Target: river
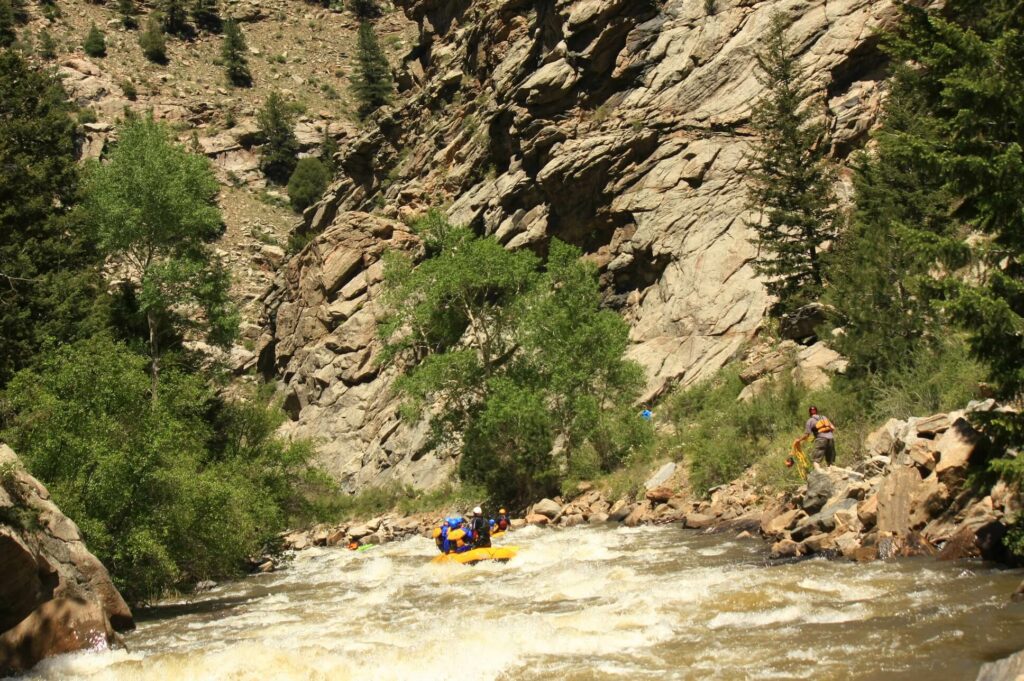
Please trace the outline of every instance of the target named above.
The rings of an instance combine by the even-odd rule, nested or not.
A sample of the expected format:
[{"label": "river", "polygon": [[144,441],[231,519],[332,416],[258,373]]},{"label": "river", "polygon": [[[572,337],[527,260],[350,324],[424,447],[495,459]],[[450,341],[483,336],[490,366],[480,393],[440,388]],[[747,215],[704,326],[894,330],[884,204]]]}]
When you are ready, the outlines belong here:
[{"label": "river", "polygon": [[521,553],[507,564],[431,565],[433,542],[419,537],[355,553],[342,548],[317,548],[300,553],[286,570],[224,585],[186,605],[161,607],[126,638],[128,650],[69,655],[46,661],[29,676],[40,679],[221,679],[262,681],[284,679],[526,679],[974,679],[981,664],[1024,647],[1024,607],[1007,599],[1023,576],[1020,570],[997,570],[983,565],[922,560],[857,564],[819,560],[767,566],[761,541],[697,535],[672,527],[519,530],[502,543],[520,545]]}]

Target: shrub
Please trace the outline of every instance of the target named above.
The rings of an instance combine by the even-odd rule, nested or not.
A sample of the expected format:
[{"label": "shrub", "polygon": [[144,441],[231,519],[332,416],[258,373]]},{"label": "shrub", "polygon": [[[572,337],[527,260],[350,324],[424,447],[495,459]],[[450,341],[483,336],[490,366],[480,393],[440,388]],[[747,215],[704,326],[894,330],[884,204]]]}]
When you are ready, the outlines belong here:
[{"label": "shrub", "polygon": [[146,30],[139,36],[139,44],[146,59],[154,63],[163,64],[167,62],[166,48],[166,44],[163,30],[157,17],[151,16],[147,23]]},{"label": "shrub", "polygon": [[0,48],[7,48],[14,44],[17,37],[16,32],[16,22],[13,8],[10,0],[0,0]]},{"label": "shrub", "polygon": [[330,172],[328,168],[319,158],[304,158],[299,160],[287,186],[289,198],[293,209],[300,212],[320,198],[326,188],[330,178]]},{"label": "shrub", "polygon": [[247,87],[252,85],[252,78],[245,55],[246,47],[244,36],[236,21],[229,19],[224,25],[224,40],[221,55],[227,77],[230,84],[237,86]]},{"label": "shrub", "polygon": [[83,48],[87,55],[94,57],[101,58],[106,56],[106,46],[104,34],[93,23],[83,43]]},{"label": "shrub", "polygon": [[137,97],[137,90],[132,81],[125,79],[120,84],[123,93],[128,100],[132,101],[136,101]]},{"label": "shrub", "polygon": [[257,115],[257,121],[263,143],[260,166],[266,176],[281,185],[287,182],[295,168],[297,161],[296,157],[299,147],[293,130],[294,118],[292,111],[279,93],[275,91],[270,94]]},{"label": "shrub", "polygon": [[51,34],[48,31],[44,30],[39,34],[39,54],[43,59],[52,60],[57,57],[57,46]]}]

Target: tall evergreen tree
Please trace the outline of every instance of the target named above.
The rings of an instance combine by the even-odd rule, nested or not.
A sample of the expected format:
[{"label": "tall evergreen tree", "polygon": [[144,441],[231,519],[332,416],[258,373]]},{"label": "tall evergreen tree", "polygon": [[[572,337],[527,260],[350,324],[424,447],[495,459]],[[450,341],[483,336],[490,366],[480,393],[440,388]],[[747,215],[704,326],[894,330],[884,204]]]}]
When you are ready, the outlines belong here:
[{"label": "tall evergreen tree", "polygon": [[802,77],[795,59],[793,45],[787,36],[788,20],[777,12],[772,18],[769,32],[756,56],[759,69],[759,79],[766,89],[766,96],[754,107],[752,122],[757,137],[749,170],[751,208],[759,212],[759,219],[751,224],[757,235],[758,249],[754,267],[766,278],[767,289],[776,299],[772,315],[781,316],[817,299],[822,295],[825,276],[821,254],[822,245],[835,239],[837,232],[837,219],[832,191],[833,176],[827,158],[828,150],[825,128],[815,110],[804,104],[813,96],[801,85]]},{"label": "tall evergreen tree", "polygon": [[121,18],[122,25],[127,29],[133,29],[138,26],[137,17],[137,9],[134,0],[118,0],[118,12]]},{"label": "tall evergreen tree", "polygon": [[191,11],[193,21],[197,27],[204,29],[211,32],[220,32],[222,25],[218,0],[193,0]]},{"label": "tall evergreen tree", "polygon": [[224,39],[222,47],[222,56],[228,80],[232,85],[247,87],[252,85],[252,79],[245,54],[246,50],[246,43],[240,27],[234,19],[228,19],[224,25]]},{"label": "tall evergreen tree", "polygon": [[169,34],[182,36],[188,33],[188,18],[185,5],[183,0],[163,0],[161,4],[161,15],[162,27],[165,32]]},{"label": "tall evergreen tree", "polygon": [[352,12],[361,20],[377,18],[382,14],[381,9],[376,0],[350,0],[349,5]]},{"label": "tall evergreen tree", "polygon": [[167,59],[166,52],[166,43],[163,30],[162,25],[158,17],[151,15],[147,21],[146,30],[139,37],[139,43],[145,57],[150,61],[156,63],[166,63]]},{"label": "tall evergreen tree", "polygon": [[0,387],[42,347],[47,339],[64,342],[90,332],[85,322],[98,295],[100,257],[91,246],[89,235],[68,212],[77,196],[76,133],[67,94],[55,77],[35,68],[15,51],[0,52],[0,164]]},{"label": "tall evergreen tree", "polygon": [[286,184],[296,166],[299,146],[293,130],[294,116],[287,104],[278,92],[274,91],[269,95],[262,108],[256,116],[263,144],[260,166],[266,176],[279,184]]},{"label": "tall evergreen tree", "polygon": [[360,105],[359,114],[361,118],[367,117],[377,109],[389,102],[393,91],[393,82],[390,66],[378,40],[372,24],[365,20],[360,23],[358,34],[357,61],[353,83],[353,90]]},{"label": "tall evergreen tree", "polygon": [[0,48],[10,47],[15,41],[17,37],[16,30],[16,22],[11,0],[0,0]]}]

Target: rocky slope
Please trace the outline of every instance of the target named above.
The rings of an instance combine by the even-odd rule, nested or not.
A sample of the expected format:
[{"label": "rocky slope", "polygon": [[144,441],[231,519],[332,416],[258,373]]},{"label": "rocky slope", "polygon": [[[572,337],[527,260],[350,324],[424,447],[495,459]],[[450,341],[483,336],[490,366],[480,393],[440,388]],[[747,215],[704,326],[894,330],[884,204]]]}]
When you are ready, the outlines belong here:
[{"label": "rocky slope", "polygon": [[56,507],[45,487],[25,471],[13,451],[0,443],[0,608],[0,675],[28,668],[44,657],[65,652],[112,645],[117,640],[113,631],[134,628],[132,613],[110,580],[107,569],[86,549],[77,526]]},{"label": "rocky slope", "polygon": [[508,247],[542,250],[553,236],[578,245],[599,265],[608,303],[632,323],[630,354],[648,370],[647,401],[677,383],[689,383],[711,374],[733,358],[759,330],[769,301],[749,262],[753,255],[742,175],[750,139],[747,127],[751,105],[761,93],[752,56],[774,10],[791,15],[801,68],[826,102],[839,160],[861,144],[875,120],[884,86],[884,61],[877,48],[877,31],[896,17],[889,0],[718,0],[713,14],[697,0],[549,0],[534,3],[517,0],[400,0],[396,5],[419,26],[419,41],[402,66],[400,83],[408,98],[401,106],[380,112],[367,130],[342,147],[343,177],[304,215],[302,230],[320,236],[281,272],[265,299],[267,330],[258,346],[263,372],[283,379],[296,435],[319,437],[324,463],[351,488],[394,479],[424,487],[444,474],[452,461],[425,451],[420,426],[399,423],[386,393],[394,375],[371,362],[378,349],[373,331],[381,253],[395,237],[407,248],[408,234],[401,222],[432,206],[445,206],[450,219],[496,236]]}]

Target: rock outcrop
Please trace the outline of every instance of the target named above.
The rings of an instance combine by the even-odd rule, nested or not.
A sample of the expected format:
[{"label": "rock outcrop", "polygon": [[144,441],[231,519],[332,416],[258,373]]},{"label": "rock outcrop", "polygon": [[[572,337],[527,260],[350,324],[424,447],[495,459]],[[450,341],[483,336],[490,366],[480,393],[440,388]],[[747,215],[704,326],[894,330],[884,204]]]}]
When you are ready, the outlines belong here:
[{"label": "rock outcrop", "polygon": [[132,613],[110,580],[107,570],[86,548],[76,525],[57,508],[45,487],[25,471],[11,449],[0,443],[0,576],[0,660],[0,673],[24,670],[48,655],[114,644],[114,631],[134,628]]},{"label": "rock outcrop", "polygon": [[551,237],[577,244],[599,266],[607,302],[632,324],[630,355],[647,369],[646,401],[677,383],[689,384],[723,367],[758,332],[770,300],[754,272],[743,175],[749,148],[748,115],[763,90],[755,75],[754,52],[775,10],[790,15],[799,64],[818,93],[828,100],[838,157],[859,146],[875,119],[883,86],[883,58],[877,47],[877,31],[897,16],[890,0],[772,0],[767,2],[723,1],[712,16],[694,0],[555,0],[551,2],[399,0],[396,4],[420,27],[419,42],[404,64],[398,81],[409,97],[399,108],[378,111],[365,132],[345,145],[339,157],[344,176],[305,215],[301,231],[319,235],[276,282],[266,310],[273,337],[264,343],[265,362],[284,379],[298,434],[342,433],[346,444],[324,452],[325,461],[345,481],[411,480],[402,462],[421,456],[416,438],[387,446],[403,428],[366,421],[391,418],[386,393],[392,376],[384,372],[354,382],[324,368],[351,354],[370,330],[358,323],[350,331],[312,322],[298,340],[289,339],[291,309],[278,301],[298,299],[324,275],[316,265],[329,262],[334,248],[350,249],[338,233],[358,231],[361,212],[376,210],[395,219],[407,219],[432,206],[448,205],[448,217],[499,239],[506,247],[542,249]]}]

